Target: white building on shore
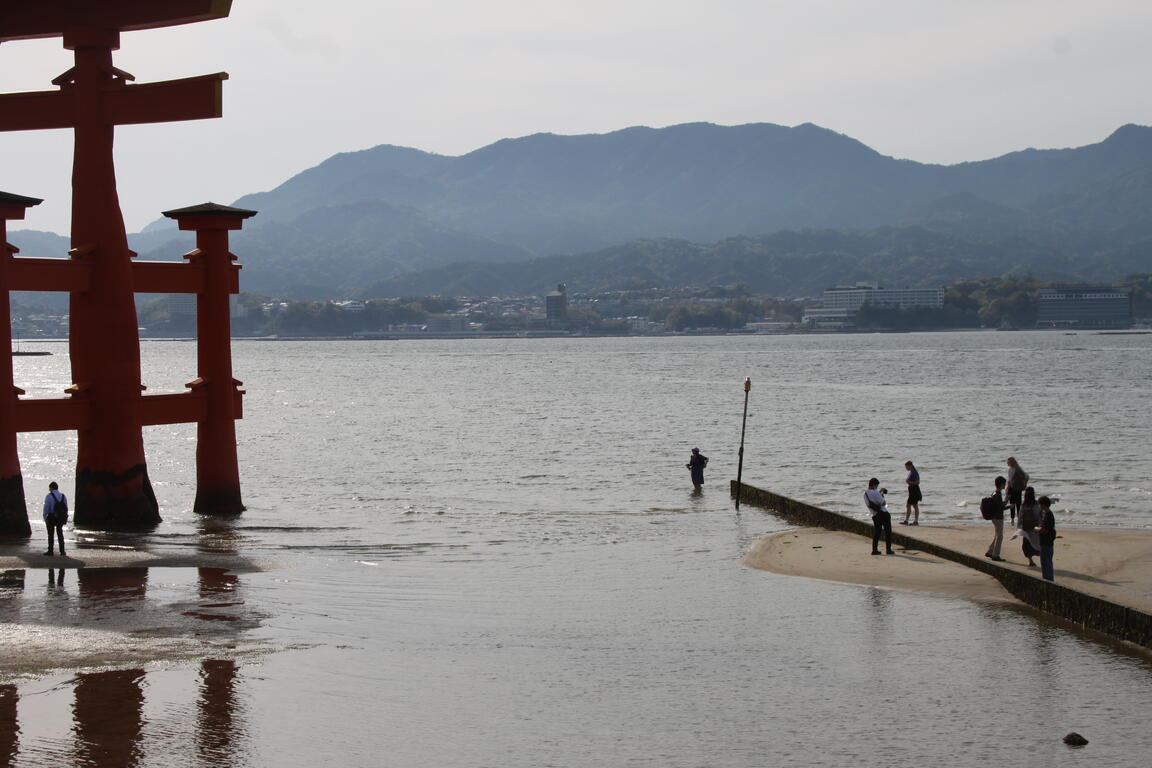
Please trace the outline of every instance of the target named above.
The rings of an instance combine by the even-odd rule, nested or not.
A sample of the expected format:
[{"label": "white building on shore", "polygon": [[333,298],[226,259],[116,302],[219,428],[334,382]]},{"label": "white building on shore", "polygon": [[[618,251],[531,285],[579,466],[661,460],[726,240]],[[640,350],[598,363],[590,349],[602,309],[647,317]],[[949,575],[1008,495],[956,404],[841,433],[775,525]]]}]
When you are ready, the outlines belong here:
[{"label": "white building on shore", "polygon": [[859,282],[851,286],[839,286],[825,290],[823,294],[823,306],[819,308],[806,308],[801,322],[815,327],[833,329],[855,327],[857,311],[866,304],[882,305],[904,309],[915,307],[942,309],[944,293],[943,289],[881,288],[877,282]]}]

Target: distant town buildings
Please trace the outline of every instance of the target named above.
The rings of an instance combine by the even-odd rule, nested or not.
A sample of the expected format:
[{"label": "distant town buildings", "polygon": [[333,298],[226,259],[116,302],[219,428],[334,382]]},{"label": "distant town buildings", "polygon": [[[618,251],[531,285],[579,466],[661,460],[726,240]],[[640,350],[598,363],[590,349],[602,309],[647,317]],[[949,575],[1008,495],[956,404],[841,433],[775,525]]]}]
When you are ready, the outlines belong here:
[{"label": "distant town buildings", "polygon": [[944,289],[880,288],[877,282],[858,282],[851,286],[839,286],[825,290],[823,294],[823,306],[818,308],[806,308],[801,323],[820,328],[850,328],[855,326],[857,312],[866,304],[882,305],[903,308],[921,307],[940,309],[943,305]]},{"label": "distant town buildings", "polygon": [[195,317],[197,308],[197,294],[171,294],[166,297],[167,310],[170,315],[175,316],[180,316]]},{"label": "distant town buildings", "polygon": [[[230,297],[234,334],[257,336],[351,338],[469,338],[483,336],[625,335],[738,333],[759,334],[857,329],[858,312],[865,306],[941,310],[939,317],[965,328],[1002,324],[1002,317],[944,306],[944,289],[883,288],[874,281],[828,288],[806,308],[803,301],[784,297],[738,295],[722,287],[648,287],[569,293],[563,283],[547,294],[488,296],[444,296],[306,301],[268,300],[261,296]],[[1013,327],[1067,328],[1102,329],[1131,327],[1142,306],[1140,294],[1107,285],[1054,285],[1045,288],[1035,287],[1018,303],[1019,291],[1013,295]],[[182,338],[195,333],[196,296],[187,294],[143,299],[138,309],[141,336]],[[65,338],[68,334],[67,304],[58,302],[44,306],[13,306],[14,338]],[[890,321],[908,328],[936,327],[933,313],[910,313],[900,317],[876,315],[867,322]],[[981,295],[981,309],[990,305],[991,298]]]},{"label": "distant town buildings", "polygon": [[1133,317],[1131,293],[1110,286],[1074,285],[1058,285],[1051,288],[1040,289],[1037,298],[1037,327],[1058,328],[1125,328],[1131,326]]}]

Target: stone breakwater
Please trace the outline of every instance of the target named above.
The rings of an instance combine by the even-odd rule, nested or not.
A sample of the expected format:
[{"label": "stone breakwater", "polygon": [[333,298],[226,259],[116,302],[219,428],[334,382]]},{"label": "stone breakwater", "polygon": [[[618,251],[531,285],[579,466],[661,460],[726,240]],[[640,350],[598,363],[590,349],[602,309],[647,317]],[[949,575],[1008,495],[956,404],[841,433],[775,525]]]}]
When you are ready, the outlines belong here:
[{"label": "stone breakwater", "polygon": [[[1032,573],[1002,566],[995,562],[899,532],[893,531],[893,544],[910,549],[914,549],[992,576],[1012,595],[1027,605],[1090,630],[1102,633],[1117,639],[1152,649],[1152,615],[1136,608],[1089,594],[1061,584],[1045,581]],[[872,534],[872,523],[824,509],[743,483],[740,489],[741,503],[765,509],[794,524],[847,532],[870,538]],[[738,484],[732,480],[731,491],[734,497]]]}]

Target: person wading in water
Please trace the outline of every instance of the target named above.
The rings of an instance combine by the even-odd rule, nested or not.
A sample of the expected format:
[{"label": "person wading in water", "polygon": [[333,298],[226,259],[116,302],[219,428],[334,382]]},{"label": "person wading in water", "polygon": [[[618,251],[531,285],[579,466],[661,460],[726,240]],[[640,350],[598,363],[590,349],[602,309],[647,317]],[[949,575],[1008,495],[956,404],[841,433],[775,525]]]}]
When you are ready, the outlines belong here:
[{"label": "person wading in water", "polygon": [[708,463],[709,459],[705,456],[701,454],[698,448],[692,448],[690,460],[685,466],[690,470],[694,491],[700,492],[704,483],[703,472]]}]

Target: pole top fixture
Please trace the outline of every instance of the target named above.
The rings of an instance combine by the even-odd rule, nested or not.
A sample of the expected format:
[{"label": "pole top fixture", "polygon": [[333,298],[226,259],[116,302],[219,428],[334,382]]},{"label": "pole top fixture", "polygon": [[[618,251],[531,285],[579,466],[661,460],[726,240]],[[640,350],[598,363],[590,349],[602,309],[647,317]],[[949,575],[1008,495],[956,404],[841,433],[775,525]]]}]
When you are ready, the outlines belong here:
[{"label": "pole top fixture", "polygon": [[751,380],[749,376],[745,381],[744,384],[744,390],[745,392],[749,392],[751,388]]},{"label": "pole top fixture", "polygon": [[238,208],[210,202],[179,209],[175,209],[162,212],[163,216],[177,220],[179,230],[194,231],[241,230],[245,220],[256,215],[258,211]]},{"label": "pole top fixture", "polygon": [[[28,208],[39,204],[43,201],[37,198],[33,198],[0,191],[0,227],[4,227],[6,221],[24,219]],[[5,245],[0,239],[0,249]]]},{"label": "pole top fixture", "polygon": [[162,212],[163,216],[175,219],[202,216],[230,216],[247,219],[259,213],[255,210],[243,209],[210,202],[178,209],[174,209]]}]

